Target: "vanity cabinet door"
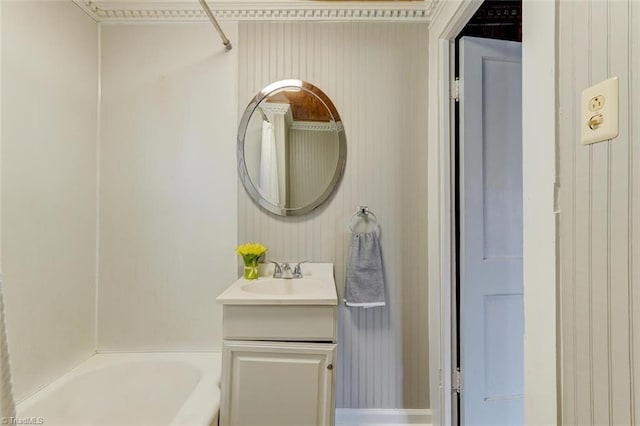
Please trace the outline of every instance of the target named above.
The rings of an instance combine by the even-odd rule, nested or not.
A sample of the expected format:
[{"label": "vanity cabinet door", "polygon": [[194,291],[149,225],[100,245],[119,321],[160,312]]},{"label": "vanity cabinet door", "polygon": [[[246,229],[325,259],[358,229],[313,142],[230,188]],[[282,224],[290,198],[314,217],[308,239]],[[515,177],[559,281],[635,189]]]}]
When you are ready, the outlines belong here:
[{"label": "vanity cabinet door", "polygon": [[220,420],[220,426],[325,426],[334,424],[335,400],[334,392],[335,374],[334,364],[336,344],[225,341],[223,351],[222,374],[222,394]]}]

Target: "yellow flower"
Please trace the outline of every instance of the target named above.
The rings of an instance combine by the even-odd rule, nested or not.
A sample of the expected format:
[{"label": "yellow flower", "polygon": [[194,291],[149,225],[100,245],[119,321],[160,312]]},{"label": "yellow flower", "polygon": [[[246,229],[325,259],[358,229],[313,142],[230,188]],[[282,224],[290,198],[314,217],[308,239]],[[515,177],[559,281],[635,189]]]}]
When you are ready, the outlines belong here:
[{"label": "yellow flower", "polygon": [[241,256],[243,260],[245,268],[244,269],[244,278],[249,280],[258,279],[258,259],[268,250],[264,246],[258,243],[246,243],[248,244],[239,245],[236,249],[237,254]]},{"label": "yellow flower", "polygon": [[248,244],[239,245],[236,249],[237,254],[244,257],[247,256],[255,257],[259,257],[263,255],[268,249],[262,245],[258,243],[246,243]]}]

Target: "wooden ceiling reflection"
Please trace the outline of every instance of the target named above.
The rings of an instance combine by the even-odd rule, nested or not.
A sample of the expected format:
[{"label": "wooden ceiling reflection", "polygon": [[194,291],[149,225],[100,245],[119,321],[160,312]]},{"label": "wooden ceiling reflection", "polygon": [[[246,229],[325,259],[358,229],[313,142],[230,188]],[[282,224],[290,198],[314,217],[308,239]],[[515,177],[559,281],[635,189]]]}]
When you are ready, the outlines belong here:
[{"label": "wooden ceiling reflection", "polygon": [[331,114],[324,105],[318,98],[303,90],[295,91],[281,91],[269,96],[265,102],[270,103],[290,104],[292,114],[294,121],[304,121],[327,122],[332,120]]}]

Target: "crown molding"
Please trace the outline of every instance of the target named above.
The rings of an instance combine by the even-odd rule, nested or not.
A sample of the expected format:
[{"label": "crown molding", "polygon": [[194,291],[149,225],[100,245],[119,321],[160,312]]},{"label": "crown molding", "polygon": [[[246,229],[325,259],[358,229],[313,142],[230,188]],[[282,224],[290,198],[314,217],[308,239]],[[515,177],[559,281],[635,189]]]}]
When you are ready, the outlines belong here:
[{"label": "crown molding", "polygon": [[279,115],[286,115],[288,112],[290,115],[290,104],[284,103],[278,103],[262,102],[259,106],[266,114]]},{"label": "crown molding", "polygon": [[[208,2],[217,19],[221,21],[391,21],[428,22],[444,0],[405,1],[345,2],[301,0],[233,0],[235,1]],[[143,1],[115,0],[72,0],[97,22],[112,23],[143,22],[208,22],[207,17],[196,0],[174,1],[152,0]]]},{"label": "crown molding", "polygon": [[313,131],[335,131],[339,130],[337,124],[334,122],[322,122],[300,121],[294,121],[290,127],[290,129],[296,130]]}]

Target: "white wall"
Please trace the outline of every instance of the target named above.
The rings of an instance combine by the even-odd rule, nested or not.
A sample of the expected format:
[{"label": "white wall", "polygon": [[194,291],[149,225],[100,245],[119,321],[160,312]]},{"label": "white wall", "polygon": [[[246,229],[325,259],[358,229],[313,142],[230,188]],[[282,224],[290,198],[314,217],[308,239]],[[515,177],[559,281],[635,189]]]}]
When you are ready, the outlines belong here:
[{"label": "white wall", "polygon": [[[637,424],[640,411],[640,290],[640,263],[638,253],[640,246],[640,120],[638,114],[640,102],[640,4],[635,0],[559,2],[559,142],[560,196],[561,346],[562,423],[567,424]],[[584,147],[580,140],[580,96],[584,88],[613,76],[618,76],[620,87],[620,135],[613,140]]]},{"label": "white wall", "polygon": [[[221,308],[214,298],[236,278],[237,205],[235,143],[237,116],[237,49],[225,52],[211,24],[103,25],[101,36],[101,61],[102,93],[101,118],[98,343],[98,351],[219,349],[221,345]],[[224,26],[230,39],[237,40],[236,25]]]},{"label": "white wall", "polygon": [[348,147],[345,175],[335,196],[317,210],[303,217],[276,217],[258,208],[246,194],[243,187],[239,186],[239,242],[258,241],[268,247],[268,259],[282,261],[308,260],[334,262],[339,293],[343,291],[345,263],[349,240],[348,220],[359,205],[368,205],[379,219],[382,230],[381,244],[385,263],[389,300],[389,307],[366,310],[340,307],[337,406],[366,408],[403,407],[427,408],[429,403],[428,392],[426,238],[426,125],[427,33],[425,24],[369,23],[241,23],[239,38],[239,107],[241,112],[252,97],[269,83],[286,78],[299,78],[318,86],[332,99],[344,123]]},{"label": "white wall", "polygon": [[65,372],[94,353],[96,212],[96,151],[98,60],[96,48],[98,41],[98,25],[70,2],[22,2],[3,2],[2,25],[2,188],[2,262],[9,341],[16,398],[21,399]]}]

